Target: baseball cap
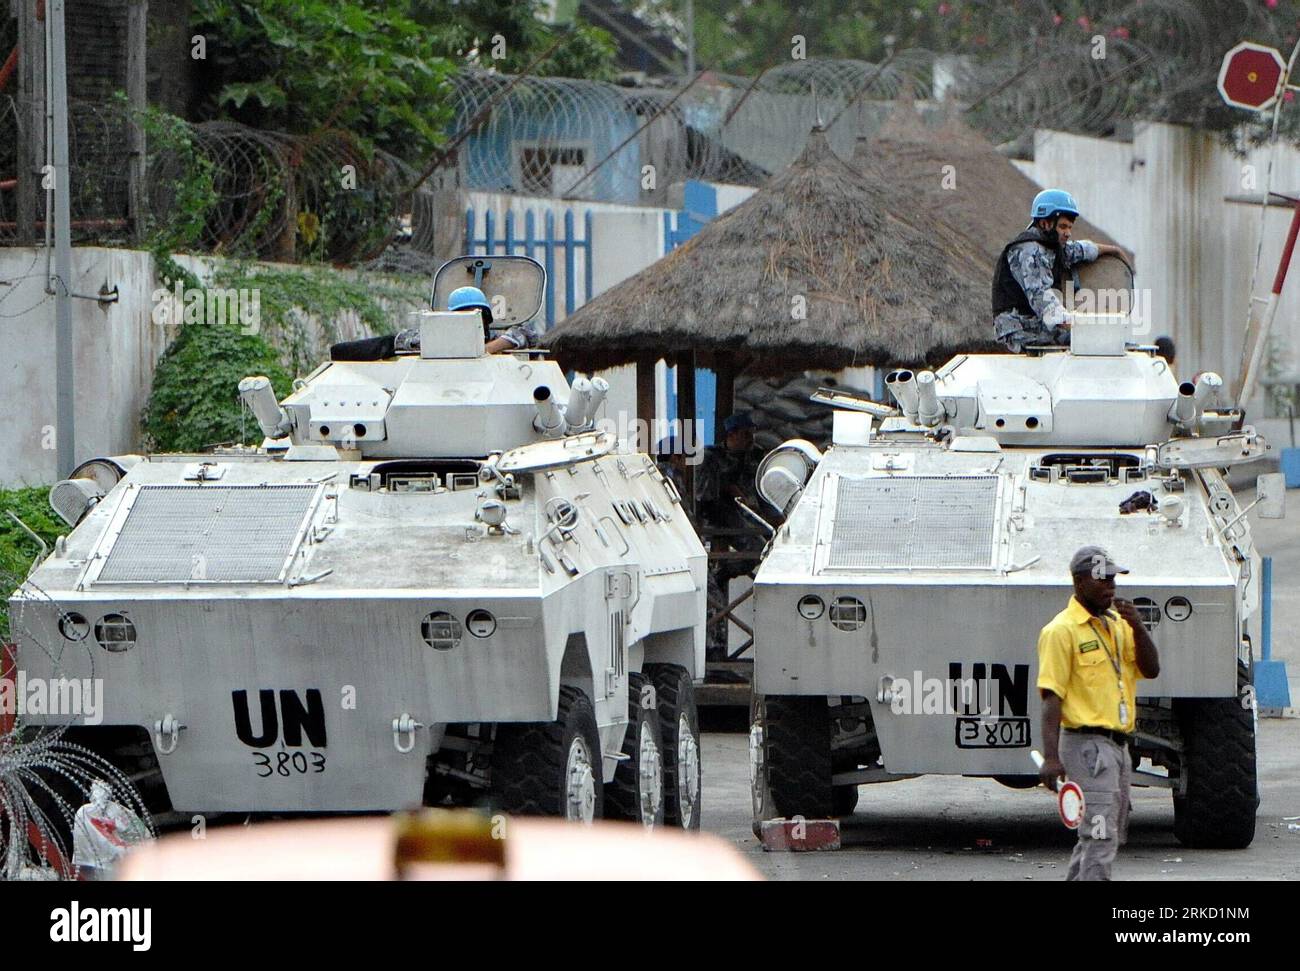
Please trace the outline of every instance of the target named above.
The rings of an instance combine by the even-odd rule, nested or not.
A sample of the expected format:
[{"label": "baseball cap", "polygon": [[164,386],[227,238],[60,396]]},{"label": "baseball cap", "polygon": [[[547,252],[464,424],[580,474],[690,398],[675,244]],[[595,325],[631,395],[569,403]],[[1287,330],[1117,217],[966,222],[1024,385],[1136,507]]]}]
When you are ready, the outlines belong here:
[{"label": "baseball cap", "polygon": [[[1127,568],[1119,566],[1103,547],[1092,545],[1079,548],[1073,555],[1070,561],[1070,571],[1072,575],[1083,573],[1091,573],[1095,577],[1112,577],[1118,574],[1126,574],[1130,572]],[[1099,576],[1101,570],[1105,571]]]}]

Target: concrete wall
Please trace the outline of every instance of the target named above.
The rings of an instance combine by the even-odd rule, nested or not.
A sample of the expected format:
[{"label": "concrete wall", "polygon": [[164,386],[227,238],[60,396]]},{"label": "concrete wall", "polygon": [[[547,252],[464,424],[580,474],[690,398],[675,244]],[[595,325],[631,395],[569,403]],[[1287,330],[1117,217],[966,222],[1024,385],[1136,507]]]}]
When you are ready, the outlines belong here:
[{"label": "concrete wall", "polygon": [[[1269,150],[1256,149],[1243,158],[1235,157],[1215,134],[1164,124],[1140,124],[1131,143],[1046,131],[1036,133],[1034,162],[1017,164],[1041,185],[1064,185],[1076,196],[1087,217],[1136,253],[1138,287],[1152,290],[1152,336],[1169,333],[1178,345],[1178,373],[1189,376],[1199,370],[1216,370],[1230,383],[1237,376],[1260,228],[1260,206],[1226,202],[1224,196],[1262,193]],[[1293,265],[1272,330],[1291,357],[1286,370],[1300,371],[1300,267]],[[1292,215],[1289,209],[1270,207],[1264,228],[1263,249],[1254,295],[1268,297]],[[1279,146],[1273,170],[1272,189],[1293,195],[1300,191],[1300,150]]]},{"label": "concrete wall", "polygon": [[[151,388],[153,365],[166,347],[167,333],[151,321],[151,295],[156,283],[150,254],[101,248],[76,248],[73,252],[73,293],[95,294],[103,283],[118,287],[121,299],[103,309],[93,300],[73,300],[73,325],[75,345],[75,455],[78,462],[95,455],[128,453],[139,446],[139,416]],[[54,431],[56,423],[54,320],[54,298],[46,294],[44,251],[33,248],[0,248],[0,280],[10,284],[0,286],[0,453],[0,488],[53,483],[57,476]]]}]

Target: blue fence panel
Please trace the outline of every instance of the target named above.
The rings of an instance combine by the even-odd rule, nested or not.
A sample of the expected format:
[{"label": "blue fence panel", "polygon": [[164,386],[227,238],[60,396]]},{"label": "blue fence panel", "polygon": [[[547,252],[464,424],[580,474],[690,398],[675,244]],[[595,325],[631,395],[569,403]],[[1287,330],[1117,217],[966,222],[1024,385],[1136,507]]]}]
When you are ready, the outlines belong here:
[{"label": "blue fence panel", "polygon": [[[565,273],[564,296],[564,311],[566,316],[591,299],[593,287],[593,220],[591,210],[586,210],[583,217],[583,236],[576,235],[576,221],[572,210],[565,210],[561,235],[557,236],[554,210],[548,209],[544,211],[542,237],[538,238],[535,212],[531,208],[524,212],[523,239],[517,238],[517,218],[514,210],[506,211],[504,222],[504,235],[498,236],[497,216],[491,209],[482,213],[482,236],[476,234],[480,220],[473,207],[468,207],[465,213],[464,243],[463,252],[467,255],[524,255],[540,261],[546,270],[547,282],[544,298],[545,328],[549,330],[556,322],[556,274],[557,250],[561,250]],[[582,297],[579,301],[577,259],[579,251],[583,254]]]}]

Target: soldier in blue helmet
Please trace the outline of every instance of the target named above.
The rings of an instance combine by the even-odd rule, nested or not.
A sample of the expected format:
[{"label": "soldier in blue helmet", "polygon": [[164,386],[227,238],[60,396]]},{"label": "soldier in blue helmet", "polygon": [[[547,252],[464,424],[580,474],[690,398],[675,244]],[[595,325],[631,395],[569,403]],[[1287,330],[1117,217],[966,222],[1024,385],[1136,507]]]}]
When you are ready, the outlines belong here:
[{"label": "soldier in blue helmet", "polygon": [[[399,354],[419,353],[420,347],[420,328],[403,329],[395,334],[338,343],[331,346],[331,359],[337,361],[358,361],[380,360]],[[485,348],[486,353],[498,353],[536,346],[538,342],[536,331],[527,322],[514,325],[501,334],[487,340]],[[470,285],[453,290],[448,299],[448,310],[480,310],[485,331],[493,321],[492,306],[481,289]]]},{"label": "soldier in blue helmet", "polygon": [[[485,349],[486,353],[506,352],[536,346],[538,342],[536,331],[527,323],[514,325],[501,334],[488,340]],[[476,309],[480,310],[485,329],[494,321],[491,305],[482,290],[473,286],[462,286],[449,293],[447,309],[452,311]],[[398,332],[396,343],[396,352],[419,351],[420,333],[418,327]]]},{"label": "soldier in blue helmet", "polygon": [[1068,344],[1070,322],[1061,298],[1070,270],[1078,264],[1097,260],[1101,255],[1112,254],[1127,258],[1119,247],[1070,238],[1080,210],[1071,194],[1061,189],[1046,189],[1036,195],[1031,206],[1031,224],[1005,246],[994,270],[992,289],[995,338],[1010,350],[1019,353],[1029,344]]}]

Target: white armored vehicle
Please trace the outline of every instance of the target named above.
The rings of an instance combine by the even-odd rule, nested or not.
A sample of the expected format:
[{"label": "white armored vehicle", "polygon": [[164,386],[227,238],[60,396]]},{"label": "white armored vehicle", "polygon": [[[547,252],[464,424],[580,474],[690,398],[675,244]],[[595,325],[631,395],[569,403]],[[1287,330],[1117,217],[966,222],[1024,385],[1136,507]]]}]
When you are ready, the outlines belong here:
[{"label": "white armored vehicle", "polygon": [[[704,674],[705,554],[672,486],[646,455],[626,451],[594,420],[607,387],[601,380],[567,382],[558,365],[525,352],[485,355],[485,324],[478,310],[421,314],[419,353],[323,364],[279,403],[265,378],[247,378],[239,388],[268,438],[260,449],[93,460],[52,489],[51,503],[74,527],[10,599],[21,669],[30,677],[103,678],[102,724],[73,728],[74,736],[137,771],[157,766],[172,809],[184,812],[325,812],[387,810],[450,802],[586,820],[603,815],[694,829],[700,826],[699,738],[692,686]],[[498,326],[526,322],[541,307],[545,272],[532,259],[495,257],[454,259],[437,272],[432,306],[445,308],[450,290],[473,283],[489,294]],[[31,715],[32,725],[69,722],[56,716]]]},{"label": "white armored vehicle", "polygon": [[[1234,409],[1219,409],[1220,378],[1211,373],[1181,384],[1153,348],[1126,344],[1127,318],[1079,315],[1070,347],[1042,348],[1023,355],[961,354],[935,372],[894,371],[886,378],[898,410],[830,392],[814,396],[835,408],[833,445],[823,454],[807,442],[789,442],[769,454],[758,472],[760,494],[784,516],[755,576],[755,696],[750,748],[756,822],[774,816],[828,817],[853,811],[861,784],[932,774],[992,777],[1016,788],[1037,784],[1031,750],[1041,749],[1036,645],[1040,628],[1064,607],[1072,591],[1067,562],[1076,548],[1099,543],[1133,572],[1121,579],[1120,594],[1134,602],[1161,653],[1161,676],[1139,684],[1134,783],[1171,789],[1177,837],[1188,845],[1242,847],[1252,842],[1258,802],[1249,620],[1260,606],[1261,569],[1243,507],[1227,484],[1227,469],[1260,458],[1267,447]],[[1260,515],[1281,516],[1280,493],[1262,501]],[[1260,497],[1276,486],[1275,477],[1260,476]]]}]

